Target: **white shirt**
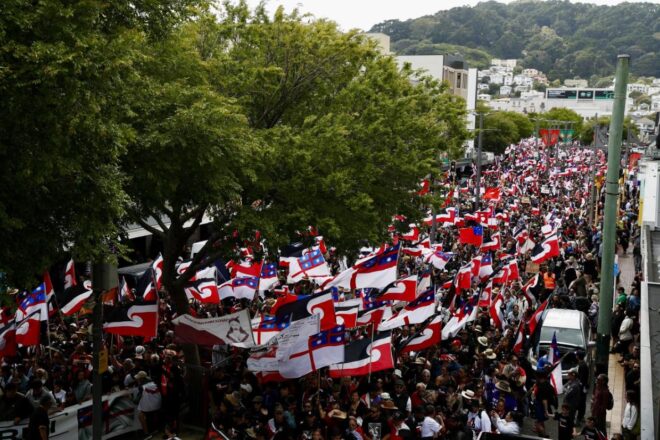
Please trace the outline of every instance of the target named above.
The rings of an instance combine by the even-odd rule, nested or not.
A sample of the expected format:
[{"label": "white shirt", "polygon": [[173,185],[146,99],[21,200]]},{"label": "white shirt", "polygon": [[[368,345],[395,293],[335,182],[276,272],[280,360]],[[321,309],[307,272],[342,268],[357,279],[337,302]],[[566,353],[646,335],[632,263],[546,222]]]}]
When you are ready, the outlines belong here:
[{"label": "white shirt", "polygon": [[434,419],[432,417],[426,416],[423,421],[421,425],[421,437],[434,437],[441,429],[441,425]]},{"label": "white shirt", "polygon": [[619,331],[619,339],[623,341],[628,341],[634,339],[631,331],[633,325],[633,321],[630,317],[626,316],[621,325]]},{"label": "white shirt", "polygon": [[150,412],[160,410],[161,408],[162,399],[160,391],[157,385],[153,382],[149,382],[142,386],[142,394],[140,400],[138,404],[138,411],[145,412]]},{"label": "white shirt", "polygon": [[500,434],[520,434],[520,428],[518,424],[514,421],[508,422],[504,419],[502,419],[496,416],[495,422],[496,420],[497,429]]},{"label": "white shirt", "polygon": [[637,421],[638,411],[637,407],[628,402],[625,407],[624,412],[622,423],[623,428],[631,430],[633,429]]}]

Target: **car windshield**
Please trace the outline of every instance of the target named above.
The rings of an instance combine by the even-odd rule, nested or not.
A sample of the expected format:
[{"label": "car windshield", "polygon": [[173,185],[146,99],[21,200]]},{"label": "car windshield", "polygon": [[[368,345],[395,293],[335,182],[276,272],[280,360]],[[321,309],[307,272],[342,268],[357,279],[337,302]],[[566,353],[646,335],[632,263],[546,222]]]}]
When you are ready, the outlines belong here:
[{"label": "car windshield", "polygon": [[540,341],[551,343],[553,336],[556,332],[556,336],[558,344],[565,344],[580,347],[584,347],[584,342],[582,332],[578,329],[556,328],[543,326],[541,330]]}]

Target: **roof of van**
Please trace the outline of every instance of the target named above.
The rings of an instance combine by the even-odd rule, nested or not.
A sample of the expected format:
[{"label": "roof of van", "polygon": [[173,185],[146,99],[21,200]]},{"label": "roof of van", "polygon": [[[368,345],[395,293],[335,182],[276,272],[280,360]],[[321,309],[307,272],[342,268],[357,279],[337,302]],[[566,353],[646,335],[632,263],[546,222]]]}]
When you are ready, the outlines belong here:
[{"label": "roof of van", "polygon": [[578,310],[564,309],[549,309],[546,314],[542,324],[544,327],[580,329],[584,313]]}]

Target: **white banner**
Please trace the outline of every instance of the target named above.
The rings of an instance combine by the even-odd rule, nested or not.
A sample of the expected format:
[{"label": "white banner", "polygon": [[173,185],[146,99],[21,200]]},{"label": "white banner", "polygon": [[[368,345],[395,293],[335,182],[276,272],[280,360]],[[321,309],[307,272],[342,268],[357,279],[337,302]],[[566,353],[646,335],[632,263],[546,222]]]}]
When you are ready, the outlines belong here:
[{"label": "white banner", "polygon": [[[110,439],[114,437],[141,429],[137,414],[136,405],[133,399],[133,393],[129,390],[103,396],[103,439]],[[50,415],[50,431],[49,438],[60,440],[92,440],[92,401],[68,407],[63,410]],[[15,440],[22,439],[24,432],[27,436],[28,419],[15,426],[12,422],[0,422],[0,440]]]},{"label": "white banner", "polygon": [[245,309],[233,314],[210,318],[197,318],[187,314],[179,316],[172,321],[175,326],[174,332],[178,341],[192,343],[200,345],[230,345],[245,348],[249,348],[255,346],[254,342],[248,309]]}]

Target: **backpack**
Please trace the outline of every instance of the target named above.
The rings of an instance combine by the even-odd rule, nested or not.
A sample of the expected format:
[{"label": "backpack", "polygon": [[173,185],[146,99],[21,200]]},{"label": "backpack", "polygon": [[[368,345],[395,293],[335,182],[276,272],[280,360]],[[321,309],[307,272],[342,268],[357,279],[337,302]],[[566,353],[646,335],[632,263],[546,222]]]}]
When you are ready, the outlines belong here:
[{"label": "backpack", "polygon": [[612,393],[608,391],[608,395],[607,410],[612,410],[614,405],[614,401]]}]

